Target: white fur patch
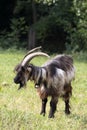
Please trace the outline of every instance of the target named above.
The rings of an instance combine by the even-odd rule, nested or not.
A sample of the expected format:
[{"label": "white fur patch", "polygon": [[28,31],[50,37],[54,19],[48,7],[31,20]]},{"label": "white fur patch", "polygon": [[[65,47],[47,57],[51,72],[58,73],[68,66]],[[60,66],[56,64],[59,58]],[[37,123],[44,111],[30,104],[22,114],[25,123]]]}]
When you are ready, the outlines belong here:
[{"label": "white fur patch", "polygon": [[43,79],[46,79],[46,71],[43,67],[42,69],[42,75]]},{"label": "white fur patch", "polygon": [[41,92],[42,94],[45,90],[45,88],[43,84],[41,87]]},{"label": "white fur patch", "polygon": [[65,72],[64,71],[60,69],[56,69],[56,73],[55,80],[53,81],[57,82],[54,84],[59,85],[56,87],[60,86],[63,86],[65,83]]},{"label": "white fur patch", "polygon": [[68,83],[75,79],[75,68],[72,68],[71,70],[66,73],[66,82]]},{"label": "white fur patch", "polygon": [[39,88],[40,86],[39,85],[35,85],[35,88]]},{"label": "white fur patch", "polygon": [[41,75],[41,70],[38,71],[40,72],[36,75],[35,76],[36,81],[37,83]]}]

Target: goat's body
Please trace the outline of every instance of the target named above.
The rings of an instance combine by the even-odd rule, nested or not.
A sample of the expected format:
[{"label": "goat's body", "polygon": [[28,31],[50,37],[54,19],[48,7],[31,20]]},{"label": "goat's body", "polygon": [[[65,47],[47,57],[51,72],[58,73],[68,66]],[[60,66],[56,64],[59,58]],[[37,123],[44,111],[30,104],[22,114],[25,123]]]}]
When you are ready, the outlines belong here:
[{"label": "goat's body", "polygon": [[60,94],[64,93],[64,88],[63,90],[64,87],[65,81],[66,83],[65,72],[60,69],[55,68],[57,69],[55,69],[55,73],[52,77],[50,73],[51,72],[48,72],[46,68],[41,71],[45,70],[44,71],[44,72],[41,73],[43,74],[42,77],[44,77],[42,81],[41,77],[40,76],[38,81],[40,81],[35,84],[39,86],[36,86],[38,88],[39,87],[40,90],[40,87],[42,92],[41,93],[43,92],[43,89],[42,89],[44,85],[44,93],[45,91],[48,96],[57,95],[62,95]]},{"label": "goat's body", "polygon": [[[70,108],[69,104],[69,100],[72,93],[72,88],[71,83],[75,76],[75,70],[73,64],[73,60],[70,56],[64,55],[59,55],[57,56],[51,60],[47,62],[41,67],[35,66],[30,64],[26,66],[26,69],[23,69],[19,72],[18,73],[14,80],[15,80],[15,83],[19,83],[22,84],[26,83],[27,80],[34,80],[35,86],[36,87],[40,97],[42,100],[42,105],[41,114],[44,114],[45,116],[45,112],[47,100],[48,95],[49,96],[51,96],[50,106],[50,110],[49,117],[54,117],[54,114],[56,110],[56,107],[58,100],[59,97],[63,97],[63,98],[65,102],[65,113],[68,114],[70,113],[69,107]],[[23,77],[24,81],[23,81],[21,77]],[[24,76],[24,72],[25,74],[25,79]],[[25,59],[24,61],[26,61]]]},{"label": "goat's body", "polygon": [[[65,93],[65,86],[69,86],[71,83],[71,82],[74,78],[74,74],[75,72],[72,59],[71,57],[63,55],[59,56],[58,56],[52,60],[48,62],[44,65],[42,66],[44,67],[39,68],[40,70],[38,74],[40,76],[35,76],[38,77],[38,78],[39,79],[35,80],[35,84],[39,85],[37,87],[37,88],[40,87],[39,89],[39,91],[42,86],[42,89],[44,85],[44,92],[46,92],[49,97],[49,95],[52,96],[52,95],[63,96]],[[43,89],[40,90],[43,91]]]},{"label": "goat's body", "polygon": [[[56,57],[53,60],[49,61],[44,65],[40,68],[39,67],[40,71],[38,71],[42,74],[39,74],[38,79],[39,80],[35,80],[36,87],[40,97],[42,100],[42,107],[41,114],[45,113],[45,109],[43,104],[45,103],[46,106],[47,98],[49,96],[51,96],[52,97],[51,102],[50,104],[51,108],[50,112],[49,117],[53,117],[54,115],[54,113],[56,109],[56,105],[58,101],[59,96],[60,97],[63,97],[66,105],[65,110],[65,111],[68,115],[70,113],[69,108],[69,99],[72,93],[71,81],[74,79],[75,75],[75,70],[73,65],[73,61],[71,57],[69,56],[64,55],[60,55]],[[46,99],[46,103],[45,101]]]}]

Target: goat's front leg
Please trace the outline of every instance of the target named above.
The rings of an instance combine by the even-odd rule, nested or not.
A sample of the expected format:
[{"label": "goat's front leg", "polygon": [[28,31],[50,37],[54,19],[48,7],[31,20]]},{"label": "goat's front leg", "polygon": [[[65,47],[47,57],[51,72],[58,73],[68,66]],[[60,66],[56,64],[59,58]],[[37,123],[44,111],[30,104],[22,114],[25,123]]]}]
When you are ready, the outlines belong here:
[{"label": "goat's front leg", "polygon": [[43,99],[42,100],[42,105],[40,115],[41,113],[44,117],[45,116],[46,110],[46,108],[47,98]]},{"label": "goat's front leg", "polygon": [[54,113],[55,113],[58,100],[58,97],[52,97],[51,101],[50,102],[50,107],[49,118],[54,118]]}]

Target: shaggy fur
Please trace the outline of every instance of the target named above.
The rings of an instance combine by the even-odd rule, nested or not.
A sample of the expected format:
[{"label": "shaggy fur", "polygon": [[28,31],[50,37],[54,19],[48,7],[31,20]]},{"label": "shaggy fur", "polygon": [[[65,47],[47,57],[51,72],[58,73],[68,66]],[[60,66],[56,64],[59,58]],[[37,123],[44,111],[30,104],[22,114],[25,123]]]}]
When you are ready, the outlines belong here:
[{"label": "shaggy fur", "polygon": [[20,68],[18,65],[20,71],[18,71],[17,75],[14,80],[15,83],[20,83],[20,87],[24,86],[28,80],[33,80],[35,84],[35,88],[36,88],[39,95],[42,100],[41,114],[45,115],[46,111],[46,107],[47,99],[48,96],[51,96],[50,107],[49,118],[50,118],[54,117],[54,113],[55,113],[58,100],[59,97],[62,97],[64,99],[65,105],[65,112],[66,114],[70,114],[70,109],[69,100],[72,93],[72,89],[71,82],[74,78],[75,76],[75,70],[73,64],[73,60],[70,56],[66,55],[59,55],[57,56],[43,65],[42,67],[35,66],[31,64],[27,65],[25,68],[20,66]]}]

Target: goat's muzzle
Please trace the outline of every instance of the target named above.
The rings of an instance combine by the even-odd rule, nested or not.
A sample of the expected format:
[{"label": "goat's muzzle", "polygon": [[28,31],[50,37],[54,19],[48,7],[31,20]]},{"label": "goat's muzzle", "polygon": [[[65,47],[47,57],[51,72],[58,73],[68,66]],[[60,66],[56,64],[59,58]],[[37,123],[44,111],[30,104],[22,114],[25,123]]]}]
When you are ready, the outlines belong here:
[{"label": "goat's muzzle", "polygon": [[14,83],[17,84],[19,84],[19,86],[18,90],[25,86],[25,83],[22,82],[15,77],[14,79]]}]

